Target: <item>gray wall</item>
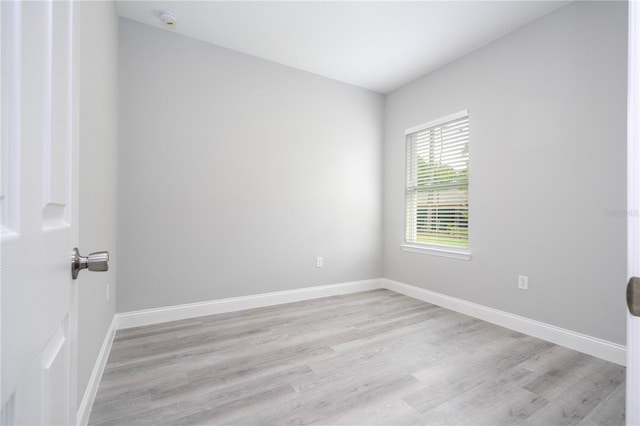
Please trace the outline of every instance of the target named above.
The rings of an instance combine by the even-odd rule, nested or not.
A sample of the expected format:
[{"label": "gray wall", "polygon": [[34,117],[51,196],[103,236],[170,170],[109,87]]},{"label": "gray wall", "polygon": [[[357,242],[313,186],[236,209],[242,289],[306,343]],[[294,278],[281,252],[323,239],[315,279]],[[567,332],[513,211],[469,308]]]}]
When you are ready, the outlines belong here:
[{"label": "gray wall", "polygon": [[[80,23],[80,95],[79,135],[80,139],[79,236],[79,247],[82,254],[106,249],[111,253],[110,271],[103,273],[81,273],[78,280],[78,402],[81,401],[94,365],[115,311],[116,257],[116,212],[118,121],[117,103],[118,92],[118,19],[114,2],[79,2],[81,18]],[[110,287],[111,298],[107,304],[107,285]]]},{"label": "gray wall", "polygon": [[[119,312],[380,277],[382,273],[381,167],[383,99],[381,95],[218,47],[121,18],[120,25],[120,116],[121,142],[119,156],[118,244],[119,255],[117,308]],[[324,256],[324,268],[315,268],[316,256]]]},{"label": "gray wall", "polygon": [[[626,2],[575,2],[473,53],[395,91],[386,97],[384,152],[384,277],[622,344],[625,343],[626,218],[625,158],[626,94]],[[463,261],[402,252],[404,217],[404,129],[468,108],[470,112],[470,242],[473,260]],[[518,274],[529,275],[529,291],[517,289]]]},{"label": "gray wall", "polygon": [[[396,280],[611,341],[625,343],[623,290],[626,277],[625,159],[626,75],[626,2],[575,2],[384,97],[373,93],[126,20],[120,20],[120,130],[118,214],[119,280],[117,308],[119,312],[385,276]],[[471,262],[402,252],[404,217],[404,129],[469,107],[471,126]],[[529,291],[517,290],[517,275],[529,275]],[[325,257],[325,268],[315,269],[315,256]]]}]

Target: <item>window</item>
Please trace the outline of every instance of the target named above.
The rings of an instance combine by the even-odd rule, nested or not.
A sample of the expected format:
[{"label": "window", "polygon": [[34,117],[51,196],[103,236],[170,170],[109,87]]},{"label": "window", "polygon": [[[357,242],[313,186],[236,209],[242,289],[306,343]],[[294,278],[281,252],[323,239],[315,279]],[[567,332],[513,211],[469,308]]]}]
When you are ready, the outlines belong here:
[{"label": "window", "polygon": [[442,252],[468,254],[468,175],[469,153],[469,116],[467,110],[406,130],[406,218],[405,241],[408,245],[402,248],[424,248]]}]

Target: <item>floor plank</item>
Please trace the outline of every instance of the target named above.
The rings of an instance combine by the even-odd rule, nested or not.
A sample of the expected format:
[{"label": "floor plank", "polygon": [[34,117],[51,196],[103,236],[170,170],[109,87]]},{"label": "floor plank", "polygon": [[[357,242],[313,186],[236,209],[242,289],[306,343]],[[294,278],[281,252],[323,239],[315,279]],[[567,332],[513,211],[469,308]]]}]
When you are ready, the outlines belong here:
[{"label": "floor plank", "polygon": [[437,425],[487,425],[624,424],[625,371],[623,367],[386,290],[376,290],[117,331],[90,418],[91,425],[151,424],[155,425],[220,424],[257,425],[306,424]]}]

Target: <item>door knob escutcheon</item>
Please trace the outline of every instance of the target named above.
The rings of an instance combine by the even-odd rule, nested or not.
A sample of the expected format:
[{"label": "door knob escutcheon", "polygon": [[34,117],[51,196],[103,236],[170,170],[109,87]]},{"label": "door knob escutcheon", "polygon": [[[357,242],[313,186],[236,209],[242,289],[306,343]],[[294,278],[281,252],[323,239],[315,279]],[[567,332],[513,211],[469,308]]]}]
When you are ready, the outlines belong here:
[{"label": "door knob escutcheon", "polygon": [[72,275],[72,279],[77,279],[80,270],[85,269],[92,271],[98,271],[100,272],[108,270],[109,255],[108,251],[104,251],[92,253],[87,256],[81,256],[77,248],[73,248],[73,255],[71,263]]}]

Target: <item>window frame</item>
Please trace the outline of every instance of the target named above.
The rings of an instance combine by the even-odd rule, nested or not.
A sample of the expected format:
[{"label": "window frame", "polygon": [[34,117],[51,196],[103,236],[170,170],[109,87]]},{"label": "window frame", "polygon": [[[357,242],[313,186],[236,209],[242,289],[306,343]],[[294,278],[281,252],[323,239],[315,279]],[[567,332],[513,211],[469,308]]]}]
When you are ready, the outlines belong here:
[{"label": "window frame", "polygon": [[[408,173],[409,175],[409,168],[417,169],[413,155],[410,159],[411,152],[408,139],[411,135],[424,130],[431,129],[455,120],[466,117],[468,127],[469,125],[469,110],[467,109],[409,128],[405,130],[405,199],[404,214],[405,220],[403,243],[400,247],[405,252],[425,254],[464,260],[471,260],[471,248],[469,230],[469,222],[467,217],[467,247],[458,247],[453,245],[424,242],[408,241],[409,217],[409,198],[410,191]],[[469,200],[469,190],[470,184],[469,174],[470,164],[467,162],[467,178],[466,187],[467,192],[466,201],[468,206]],[[467,136],[466,145],[469,150],[469,136]],[[417,228],[417,224],[413,223],[411,226]]]}]

